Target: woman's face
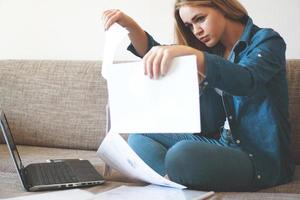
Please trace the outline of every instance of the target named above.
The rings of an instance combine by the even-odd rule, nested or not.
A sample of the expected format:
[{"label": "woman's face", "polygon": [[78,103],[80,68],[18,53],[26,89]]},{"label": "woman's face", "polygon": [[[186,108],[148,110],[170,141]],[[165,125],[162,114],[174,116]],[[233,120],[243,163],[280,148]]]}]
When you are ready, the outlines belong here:
[{"label": "woman's face", "polygon": [[194,7],[190,6],[182,6],[179,10],[179,15],[186,27],[188,27],[195,36],[198,39],[208,47],[212,47],[216,45],[220,41],[225,30],[226,24],[226,19],[223,14],[219,11],[213,8],[201,6]]}]

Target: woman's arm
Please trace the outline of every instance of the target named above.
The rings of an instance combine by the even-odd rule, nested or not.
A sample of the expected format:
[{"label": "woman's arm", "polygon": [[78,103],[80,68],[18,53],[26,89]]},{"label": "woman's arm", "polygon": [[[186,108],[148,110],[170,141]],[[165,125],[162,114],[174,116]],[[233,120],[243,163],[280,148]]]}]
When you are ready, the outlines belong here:
[{"label": "woman's arm", "polygon": [[249,47],[244,51],[243,55],[237,57],[236,63],[233,63],[219,56],[213,55],[205,52],[204,56],[206,72],[205,71],[206,78],[205,82],[211,87],[218,88],[234,96],[249,96],[262,87],[268,87],[268,85],[278,84],[284,78],[283,74],[285,70],[285,51],[286,47],[284,41],[278,34],[268,30],[261,30],[265,32],[263,36],[257,38],[252,42],[256,45],[249,44]]},{"label": "woman's arm", "polygon": [[258,37],[255,42],[256,46],[250,46],[246,53],[237,63],[233,63],[219,56],[204,52],[198,50],[190,47],[181,45],[159,46],[152,48],[143,58],[144,62],[145,74],[149,75],[150,78],[157,78],[162,75],[166,75],[169,70],[170,64],[174,57],[189,55],[196,55],[197,59],[198,72],[200,81],[205,76],[205,84],[211,87],[220,89],[234,96],[248,96],[254,92],[259,86],[264,85],[270,81],[279,71],[284,70],[285,64],[285,42],[278,34],[269,30],[263,30],[266,32],[263,37]]}]

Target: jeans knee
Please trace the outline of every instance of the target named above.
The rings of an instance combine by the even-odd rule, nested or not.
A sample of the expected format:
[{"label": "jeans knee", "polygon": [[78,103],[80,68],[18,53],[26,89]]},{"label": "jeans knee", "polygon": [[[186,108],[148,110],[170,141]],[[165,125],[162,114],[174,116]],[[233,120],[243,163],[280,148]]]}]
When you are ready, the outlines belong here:
[{"label": "jeans knee", "polygon": [[187,141],[180,141],[171,147],[167,152],[165,160],[166,171],[169,177],[174,179],[177,176],[182,173],[186,168],[187,163],[188,165],[187,159],[189,152],[189,142]]},{"label": "jeans knee", "polygon": [[[165,162],[166,168],[166,172],[171,180],[195,189],[206,190],[226,191],[235,190],[243,190],[249,187],[252,181],[252,166],[250,162],[248,162],[249,158],[245,159],[240,151],[215,145],[190,141],[184,141],[177,143],[167,152]],[[241,163],[246,163],[244,162],[250,163],[242,165]]]},{"label": "jeans knee", "polygon": [[127,141],[129,145],[129,146],[133,147],[131,146],[136,146],[138,144],[144,139],[144,136],[141,134],[130,134],[128,137]]},{"label": "jeans knee", "polygon": [[166,155],[165,163],[166,167],[166,172],[171,180],[176,182],[190,187],[201,186],[206,185],[207,176],[213,176],[213,171],[211,170],[211,166],[209,160],[214,159],[207,155],[208,152],[205,147],[207,144],[201,142],[201,151],[199,151],[199,143],[192,141],[183,141],[176,143],[173,147],[169,149]]},{"label": "jeans knee", "polygon": [[157,142],[146,135],[142,134],[133,134],[128,137],[128,144],[142,160],[158,173],[162,175],[166,174],[165,173],[164,161],[166,150],[166,149]]}]

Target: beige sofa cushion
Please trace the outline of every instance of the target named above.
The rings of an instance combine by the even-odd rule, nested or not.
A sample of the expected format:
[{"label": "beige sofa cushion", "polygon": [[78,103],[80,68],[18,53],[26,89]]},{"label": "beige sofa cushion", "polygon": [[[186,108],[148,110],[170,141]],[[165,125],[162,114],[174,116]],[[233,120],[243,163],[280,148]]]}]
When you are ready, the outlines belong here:
[{"label": "beige sofa cushion", "polygon": [[[4,108],[16,139],[17,143],[24,144],[42,146],[60,147],[90,149],[95,149],[100,145],[105,133],[105,106],[107,102],[107,94],[105,82],[101,75],[101,63],[90,61],[55,61],[5,60],[0,62],[0,107]],[[287,77],[289,82],[290,118],[292,131],[291,138],[293,155],[297,162],[300,163],[300,60],[288,60],[287,67]]]},{"label": "beige sofa cushion", "polygon": [[[97,156],[95,151],[64,149],[40,147],[25,146],[19,145],[18,149],[24,164],[26,166],[31,163],[43,162],[47,159],[66,158],[81,158],[88,159],[101,174],[104,168],[104,163]],[[290,183],[266,189],[253,193],[235,193],[231,192],[227,193],[217,193],[212,199],[300,199],[300,166],[297,166],[294,180]],[[4,198],[32,194],[24,191],[18,178],[12,161],[8,151],[6,145],[2,144],[0,146],[0,156],[1,160],[0,165],[0,198]],[[89,188],[85,188],[92,192],[101,192],[124,184],[133,185],[145,185],[143,183],[129,179],[114,170],[111,176],[104,178],[108,181],[103,185]],[[10,187],[6,187],[9,183]]]},{"label": "beige sofa cushion", "polygon": [[0,62],[0,105],[4,110],[6,114],[12,131],[18,144],[85,149],[96,149],[99,145],[104,136],[105,130],[105,108],[107,97],[105,81],[101,77],[101,62],[77,61],[26,61],[6,60]]},{"label": "beige sofa cushion", "polygon": [[290,114],[291,132],[291,141],[292,145],[291,145],[294,158],[297,163],[300,164],[300,61],[299,59],[297,60],[289,60],[287,64],[287,75],[289,91],[289,110]]}]

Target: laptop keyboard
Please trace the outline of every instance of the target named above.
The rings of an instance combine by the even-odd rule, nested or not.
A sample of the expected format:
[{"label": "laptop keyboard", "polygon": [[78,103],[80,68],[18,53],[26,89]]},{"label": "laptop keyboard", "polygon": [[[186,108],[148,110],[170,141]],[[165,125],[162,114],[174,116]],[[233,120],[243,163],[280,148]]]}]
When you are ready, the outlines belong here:
[{"label": "laptop keyboard", "polygon": [[39,182],[45,185],[52,184],[69,183],[76,182],[79,180],[73,174],[70,166],[64,162],[52,162],[54,163],[49,163],[43,164],[43,163],[35,165],[36,167],[36,171],[37,179],[39,179]]}]

